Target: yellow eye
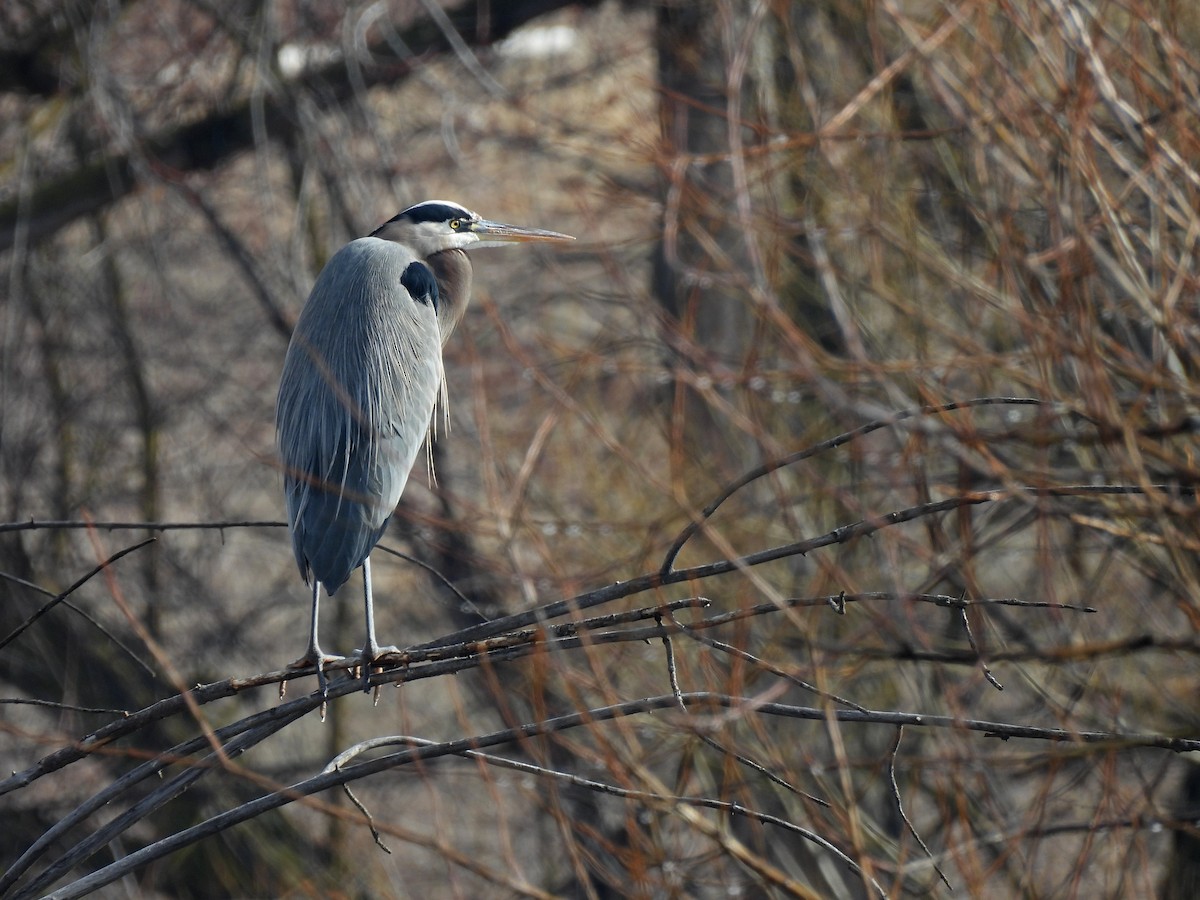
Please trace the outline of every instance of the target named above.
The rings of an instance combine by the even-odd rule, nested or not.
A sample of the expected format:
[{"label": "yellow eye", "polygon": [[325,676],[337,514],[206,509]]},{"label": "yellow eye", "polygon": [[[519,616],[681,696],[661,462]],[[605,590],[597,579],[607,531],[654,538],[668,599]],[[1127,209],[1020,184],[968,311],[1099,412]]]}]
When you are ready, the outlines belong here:
[{"label": "yellow eye", "polygon": [[455,219],[450,221],[450,226],[452,230],[457,231],[461,229],[464,223],[462,219]]}]

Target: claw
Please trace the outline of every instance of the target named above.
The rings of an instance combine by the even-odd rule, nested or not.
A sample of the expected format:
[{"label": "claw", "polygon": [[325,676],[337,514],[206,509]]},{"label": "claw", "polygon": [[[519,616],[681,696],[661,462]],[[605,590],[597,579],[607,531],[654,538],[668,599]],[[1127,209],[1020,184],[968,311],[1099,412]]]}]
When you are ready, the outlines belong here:
[{"label": "claw", "polygon": [[325,671],[327,664],[344,661],[344,657],[322,653],[318,647],[312,649],[303,657],[289,664],[287,668],[292,669],[306,669],[315,666],[318,679],[318,689],[323,699],[327,696],[328,681]]},{"label": "claw", "polygon": [[358,658],[361,662],[358,668],[362,681],[364,693],[369,692],[371,688],[370,681],[371,674],[383,671],[383,666],[375,664],[381,657],[393,653],[401,653],[400,649],[394,645],[378,646],[370,637],[365,648],[354,650],[351,655]]}]

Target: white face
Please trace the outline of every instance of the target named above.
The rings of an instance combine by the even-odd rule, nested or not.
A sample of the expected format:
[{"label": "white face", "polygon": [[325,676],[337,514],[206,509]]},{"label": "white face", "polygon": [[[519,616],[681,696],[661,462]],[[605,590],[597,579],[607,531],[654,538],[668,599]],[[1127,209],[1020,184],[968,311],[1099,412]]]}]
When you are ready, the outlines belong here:
[{"label": "white face", "polygon": [[474,223],[481,220],[476,214],[464,210],[464,216],[446,221],[417,222],[409,224],[406,231],[408,242],[419,256],[423,257],[448,249],[463,249],[480,244],[480,236],[470,229]]},{"label": "white face", "polygon": [[375,231],[373,236],[409,247],[419,258],[425,258],[435,253],[450,249],[462,249],[478,243],[479,239],[470,226],[481,219],[477,214],[456,203],[436,200],[415,204]]}]

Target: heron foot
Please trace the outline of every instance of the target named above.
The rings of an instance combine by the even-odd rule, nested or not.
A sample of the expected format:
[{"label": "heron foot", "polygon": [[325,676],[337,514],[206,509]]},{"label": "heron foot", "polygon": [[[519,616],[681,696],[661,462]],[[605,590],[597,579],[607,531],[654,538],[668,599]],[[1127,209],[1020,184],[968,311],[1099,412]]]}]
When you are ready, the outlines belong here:
[{"label": "heron foot", "polygon": [[353,651],[352,655],[360,660],[360,671],[364,692],[371,690],[369,681],[371,673],[383,671],[383,665],[375,665],[381,657],[391,654],[397,654],[401,652],[399,647],[392,645],[379,646],[370,640],[364,649]]},{"label": "heron foot", "polygon": [[342,656],[327,654],[321,651],[319,647],[310,647],[305,656],[289,664],[287,669],[306,669],[315,666],[318,679],[318,685],[322,698],[327,695],[328,680],[325,671],[327,665],[345,660]]}]

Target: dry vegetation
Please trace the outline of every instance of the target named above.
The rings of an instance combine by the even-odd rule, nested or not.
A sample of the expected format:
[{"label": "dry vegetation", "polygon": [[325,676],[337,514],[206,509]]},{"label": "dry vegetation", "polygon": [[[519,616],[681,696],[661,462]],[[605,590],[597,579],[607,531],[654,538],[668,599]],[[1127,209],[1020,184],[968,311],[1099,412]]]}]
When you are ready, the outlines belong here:
[{"label": "dry vegetation", "polygon": [[[582,3],[524,22],[535,3],[467,3],[442,21],[432,0],[359,4],[21,0],[0,10],[0,521],[0,745],[8,778],[0,781],[0,896],[157,896],[1192,897],[1200,893],[1200,583],[1196,435],[1200,419],[1200,8],[1189,2],[1058,0]],[[473,306],[447,349],[452,427],[435,442],[436,480],[420,461],[374,564],[381,639],[419,649],[379,676],[378,703],[338,678],[324,717],[312,677],[283,671],[304,645],[308,597],[291,560],[273,451],[273,399],[291,322],[324,259],[410,202],[442,196],[494,217],[578,234],[568,250],[479,251]],[[346,652],[361,640],[357,576],[326,609],[328,643]]]}]

